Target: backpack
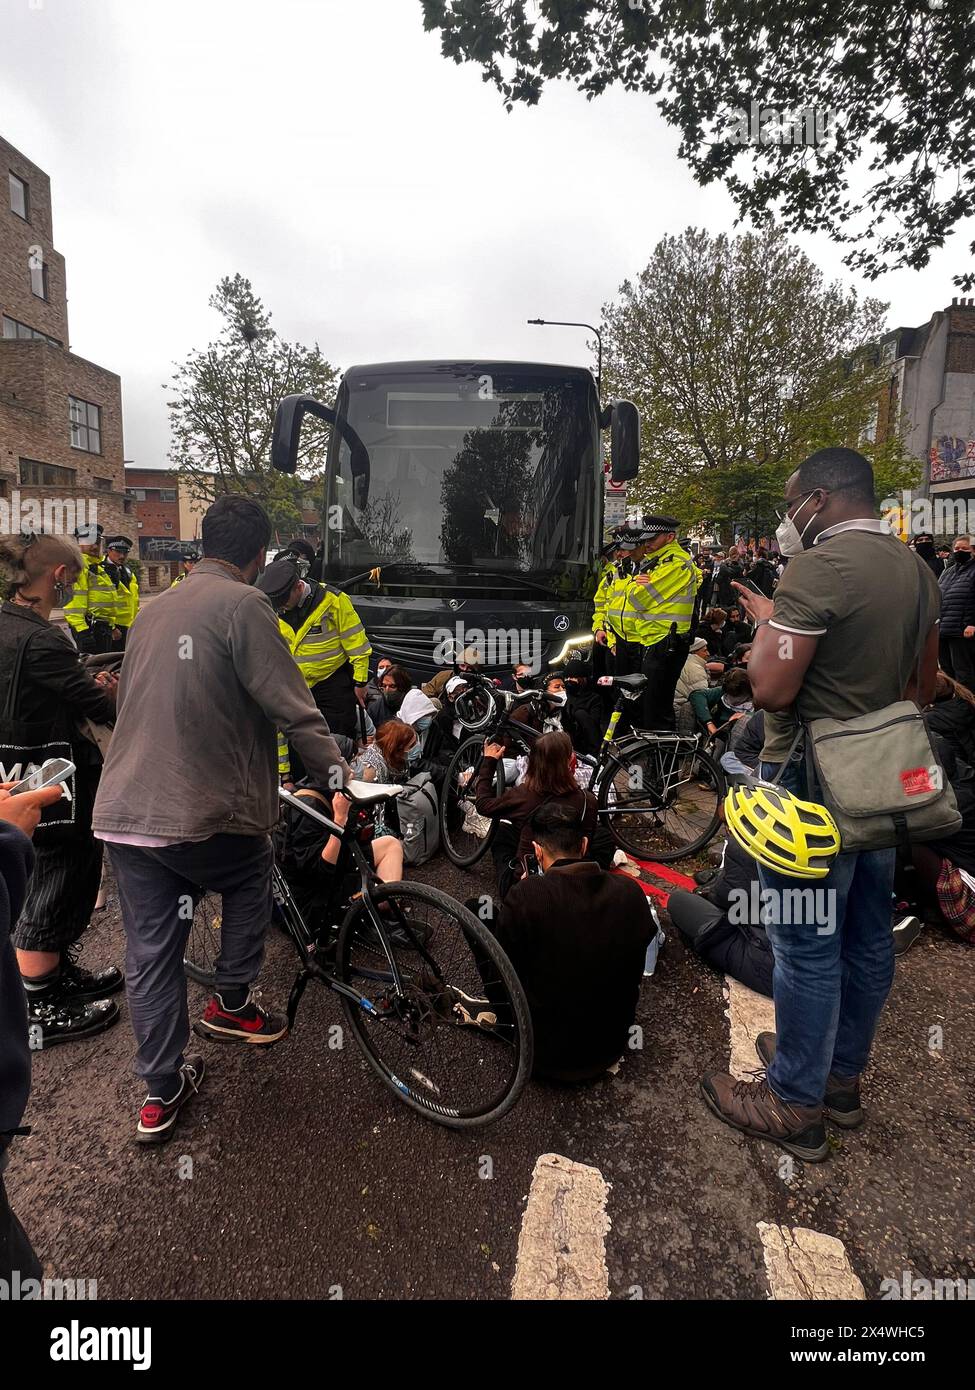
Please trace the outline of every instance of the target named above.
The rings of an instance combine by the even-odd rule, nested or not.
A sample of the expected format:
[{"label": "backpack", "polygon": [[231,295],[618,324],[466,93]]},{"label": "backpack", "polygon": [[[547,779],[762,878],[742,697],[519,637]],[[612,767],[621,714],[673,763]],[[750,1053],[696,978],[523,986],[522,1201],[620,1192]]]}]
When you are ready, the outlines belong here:
[{"label": "backpack", "polygon": [[439,849],[440,841],[438,796],[431,773],[423,771],[416,774],[405,783],[402,791],[393,803],[399,824],[399,836],[403,843],[404,863],[413,866],[421,865],[429,860]]}]

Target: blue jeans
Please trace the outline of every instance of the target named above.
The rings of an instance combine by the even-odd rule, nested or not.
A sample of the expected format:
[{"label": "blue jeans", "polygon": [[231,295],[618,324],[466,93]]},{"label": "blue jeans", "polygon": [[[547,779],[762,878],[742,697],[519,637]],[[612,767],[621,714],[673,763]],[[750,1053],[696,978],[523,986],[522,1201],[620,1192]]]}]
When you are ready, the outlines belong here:
[{"label": "blue jeans", "polygon": [[[891,910],[895,849],[839,854],[827,877],[805,882],[761,867],[762,888],[774,890],[776,904],[790,904],[793,910],[772,908],[766,923],[774,957],[773,982],[777,1037],[775,1056],[767,1074],[773,1093],[793,1104],[813,1107],[823,1102],[829,1072],[846,1079],[860,1074],[867,1064],[876,1027],[894,977],[894,957]],[[804,767],[791,763],[780,782],[785,789],[805,797]],[[777,773],[778,765],[762,763],[761,775],[768,779]],[[795,892],[814,884],[813,894]]]}]

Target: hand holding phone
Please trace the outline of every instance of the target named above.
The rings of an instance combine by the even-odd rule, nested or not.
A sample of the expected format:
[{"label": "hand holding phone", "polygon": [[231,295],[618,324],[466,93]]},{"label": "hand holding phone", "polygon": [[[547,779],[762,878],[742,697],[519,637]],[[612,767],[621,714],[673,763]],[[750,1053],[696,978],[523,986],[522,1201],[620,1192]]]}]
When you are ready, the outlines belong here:
[{"label": "hand holding phone", "polygon": [[41,804],[48,804],[60,798],[60,785],[68,781],[75,771],[75,764],[65,759],[49,759],[26,778],[14,783],[3,784],[3,788],[10,797],[59,786],[59,796],[50,798]]}]

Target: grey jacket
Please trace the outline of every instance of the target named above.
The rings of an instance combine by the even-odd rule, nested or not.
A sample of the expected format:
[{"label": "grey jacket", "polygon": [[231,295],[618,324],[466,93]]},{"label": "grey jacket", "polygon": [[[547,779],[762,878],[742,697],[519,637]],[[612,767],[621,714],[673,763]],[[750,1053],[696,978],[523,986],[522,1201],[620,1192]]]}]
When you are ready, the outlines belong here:
[{"label": "grey jacket", "polygon": [[118,690],[116,724],[95,804],[94,831],[140,834],[197,841],[218,833],[251,835],[269,832],[278,819],[276,729],[282,730],[312,775],[327,781],[333,768],[341,768],[343,782],[351,775],[280,632],[278,620],[265,597],[216,561],[204,560],[179,584],[144,606],[130,632]]}]

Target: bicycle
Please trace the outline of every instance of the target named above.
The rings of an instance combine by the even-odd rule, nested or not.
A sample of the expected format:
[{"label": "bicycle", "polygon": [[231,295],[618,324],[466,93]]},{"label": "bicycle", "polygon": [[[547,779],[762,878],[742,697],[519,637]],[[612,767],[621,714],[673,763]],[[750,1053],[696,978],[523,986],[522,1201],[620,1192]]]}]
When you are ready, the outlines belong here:
[{"label": "bicycle", "polygon": [[[401,792],[400,787],[352,781],[341,791],[353,803],[344,828],[300,797],[279,789],[280,799],[340,837],[341,844],[326,907],[316,923],[307,922],[277,861],[271,870],[276,919],[296,949],[300,964],[287,1005],[289,1029],[293,1028],[301,999],[311,979],[339,995],[355,1040],[375,1073],[398,1098],[427,1118],[454,1129],[472,1129],[498,1120],[516,1103],[531,1073],[533,1041],[528,1002],[512,965],[489,929],[462,905],[438,890],[423,884],[379,881],[362,846],[371,835],[376,808]],[[213,898],[201,888],[184,955],[185,973],[202,984],[213,986],[221,926]],[[358,890],[348,893],[348,881],[358,878]]]},{"label": "bicycle", "polygon": [[[616,741],[615,734],[626,700],[636,700],[648,681],[644,675],[599,677],[599,685],[617,688],[618,694],[597,755],[578,755],[578,762],[592,767],[588,789],[596,796],[598,818],[607,825],[618,846],[635,858],[669,862],[695,853],[713,838],[720,824],[720,808],[725,792],[723,771],[704,748],[701,734],[635,731]],[[457,867],[472,867],[490,848],[498,822],[479,815],[475,805],[475,790],[486,742],[513,742],[524,752],[540,733],[514,716],[517,709],[542,697],[536,690],[516,695],[495,689],[491,683],[474,675],[466,678],[493,697],[494,715],[486,720],[478,713],[479,732],[462,741],[447,768],[440,804],[441,840],[446,854]],[[504,772],[500,761],[495,770],[495,792],[499,795],[504,791]],[[459,696],[455,706],[459,720],[466,725],[465,695]]]}]

